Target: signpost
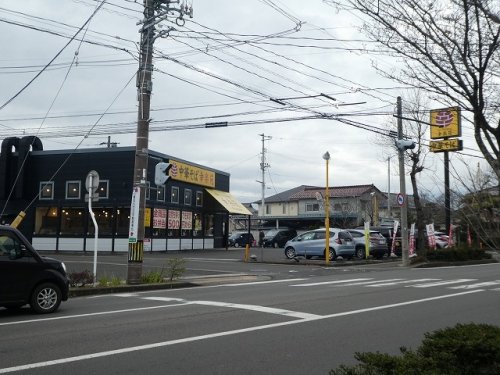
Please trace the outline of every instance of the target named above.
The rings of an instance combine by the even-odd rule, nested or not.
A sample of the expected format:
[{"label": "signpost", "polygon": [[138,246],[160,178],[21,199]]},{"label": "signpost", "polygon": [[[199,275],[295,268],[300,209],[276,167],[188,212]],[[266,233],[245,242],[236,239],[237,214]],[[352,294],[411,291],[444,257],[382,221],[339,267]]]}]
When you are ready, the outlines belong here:
[{"label": "signpost", "polygon": [[98,233],[98,225],[95,218],[95,215],[92,209],[92,201],[94,200],[94,196],[98,188],[99,184],[99,174],[95,170],[91,170],[88,174],[86,178],[86,188],[89,194],[88,205],[89,212],[91,216],[95,228],[94,245],[94,252],[93,275],[93,286],[96,287],[97,257]]}]

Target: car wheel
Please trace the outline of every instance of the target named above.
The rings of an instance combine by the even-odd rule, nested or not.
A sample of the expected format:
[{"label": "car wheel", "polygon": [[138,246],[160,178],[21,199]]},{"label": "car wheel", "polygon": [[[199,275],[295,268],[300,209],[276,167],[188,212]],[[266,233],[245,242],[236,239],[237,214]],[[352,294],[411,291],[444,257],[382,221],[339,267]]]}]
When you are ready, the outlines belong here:
[{"label": "car wheel", "polygon": [[277,242],[274,243],[274,248],[279,248],[279,246]]},{"label": "car wheel", "polygon": [[287,247],[289,248],[285,249],[285,256],[289,259],[291,259],[295,257],[295,250],[291,247]]},{"label": "car wheel", "polygon": [[234,247],[238,248],[239,247],[239,243],[237,242],[235,242]]},{"label": "car wheel", "polygon": [[364,259],[365,257],[365,249],[362,247],[358,247],[357,249],[356,247],[355,254],[356,258],[360,259]]},{"label": "car wheel", "polygon": [[62,295],[60,289],[57,285],[53,283],[48,282],[39,285],[35,288],[31,296],[30,303],[31,308],[37,313],[50,313],[55,311],[59,306],[61,302]]},{"label": "car wheel", "polygon": [[329,250],[329,260],[331,261],[335,260],[336,256],[335,250],[331,248]]}]

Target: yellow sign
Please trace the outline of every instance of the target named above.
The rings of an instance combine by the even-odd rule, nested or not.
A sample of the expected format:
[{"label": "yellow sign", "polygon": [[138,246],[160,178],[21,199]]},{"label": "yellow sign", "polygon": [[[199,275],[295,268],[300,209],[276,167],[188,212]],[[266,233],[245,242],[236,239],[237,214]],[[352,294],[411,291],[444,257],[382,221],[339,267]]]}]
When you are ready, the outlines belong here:
[{"label": "yellow sign", "polygon": [[151,208],[145,208],[144,217],[144,226],[146,227],[150,227],[151,225]]},{"label": "yellow sign", "polygon": [[169,162],[172,166],[169,171],[169,175],[172,179],[176,180],[209,187],[215,187],[215,172],[204,169],[174,160],[170,159]]},{"label": "yellow sign", "polygon": [[433,110],[430,111],[430,139],[436,139],[452,137],[461,137],[461,116],[459,107],[452,107],[448,108]]},{"label": "yellow sign", "polygon": [[459,151],[463,149],[463,147],[462,140],[455,138],[453,139],[448,139],[436,141],[430,141],[430,145],[429,145],[431,153],[432,152],[457,151]]}]

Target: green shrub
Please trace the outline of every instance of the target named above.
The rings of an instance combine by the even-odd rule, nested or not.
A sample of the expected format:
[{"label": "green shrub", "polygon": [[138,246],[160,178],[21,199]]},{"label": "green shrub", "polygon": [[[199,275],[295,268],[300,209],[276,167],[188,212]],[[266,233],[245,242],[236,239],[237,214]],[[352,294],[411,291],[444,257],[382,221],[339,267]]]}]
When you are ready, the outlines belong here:
[{"label": "green shrub", "polygon": [[68,277],[70,286],[73,287],[84,287],[84,286],[89,284],[93,284],[93,274],[88,270],[83,270],[85,271],[78,272],[74,272],[68,273]]},{"label": "green shrub", "polygon": [[110,281],[110,280],[105,274],[98,279],[98,285],[102,287],[107,287],[109,285]]},{"label": "green shrub", "polygon": [[484,249],[461,247],[454,247],[445,249],[427,250],[427,259],[433,261],[461,261],[472,260],[491,259],[491,254],[487,253]]},{"label": "green shrub", "polygon": [[112,286],[118,286],[122,285],[122,278],[121,280],[118,276],[112,275],[111,280],[110,278],[109,284]]},{"label": "green shrub", "polygon": [[185,260],[181,258],[172,258],[167,261],[167,263],[166,276],[169,280],[172,285],[173,280],[175,280],[181,277],[184,273],[186,269],[185,266]]},{"label": "green shrub", "polygon": [[160,283],[164,282],[163,273],[163,269],[160,271],[151,271],[142,275],[142,279],[141,277],[143,283]]},{"label": "green shrub", "polygon": [[493,375],[500,374],[500,327],[484,324],[460,324],[425,334],[425,337],[420,346],[416,351],[400,348],[402,356],[394,356],[378,352],[374,353],[355,353],[355,358],[361,363],[351,367],[343,365],[336,369],[330,371],[329,375],[383,375],[387,374],[400,375],[429,375],[433,374],[448,375]]}]

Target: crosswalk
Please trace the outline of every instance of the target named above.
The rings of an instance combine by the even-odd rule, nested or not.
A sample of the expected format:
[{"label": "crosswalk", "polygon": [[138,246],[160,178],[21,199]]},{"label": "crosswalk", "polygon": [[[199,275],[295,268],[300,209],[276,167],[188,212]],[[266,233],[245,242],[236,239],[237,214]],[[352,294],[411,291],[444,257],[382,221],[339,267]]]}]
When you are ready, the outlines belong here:
[{"label": "crosswalk", "polygon": [[355,278],[351,279],[334,280],[318,282],[296,283],[289,285],[291,287],[298,287],[302,288],[313,287],[337,287],[339,288],[351,286],[356,286],[370,288],[382,288],[386,287],[399,286],[407,288],[427,288],[444,287],[449,289],[462,290],[486,289],[494,291],[500,291],[500,280],[484,281],[478,281],[478,279],[471,279],[463,278],[446,280],[434,278],[427,278],[405,279],[400,278],[386,279],[362,278]]}]

